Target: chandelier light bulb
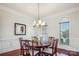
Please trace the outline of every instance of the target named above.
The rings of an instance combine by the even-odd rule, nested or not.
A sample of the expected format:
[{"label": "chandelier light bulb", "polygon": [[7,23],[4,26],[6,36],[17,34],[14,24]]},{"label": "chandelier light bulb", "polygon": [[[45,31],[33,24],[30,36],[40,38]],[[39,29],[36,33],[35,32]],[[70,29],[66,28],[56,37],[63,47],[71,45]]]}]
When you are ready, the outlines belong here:
[{"label": "chandelier light bulb", "polygon": [[36,21],[34,19],[33,26],[37,25],[36,24]]},{"label": "chandelier light bulb", "polygon": [[34,24],[36,24],[36,21],[34,19]]},{"label": "chandelier light bulb", "polygon": [[38,22],[41,26],[42,22],[41,19],[40,21],[39,19]]},{"label": "chandelier light bulb", "polygon": [[41,25],[43,26],[47,23],[44,22],[43,21]]},{"label": "chandelier light bulb", "polygon": [[39,27],[39,24],[37,22],[36,26]]}]

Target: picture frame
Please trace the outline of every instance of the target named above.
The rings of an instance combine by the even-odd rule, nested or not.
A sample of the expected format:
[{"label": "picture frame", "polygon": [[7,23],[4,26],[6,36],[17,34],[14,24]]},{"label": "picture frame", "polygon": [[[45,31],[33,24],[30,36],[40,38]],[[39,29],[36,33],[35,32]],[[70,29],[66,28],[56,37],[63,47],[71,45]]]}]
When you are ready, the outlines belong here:
[{"label": "picture frame", "polygon": [[14,23],[14,34],[17,35],[26,35],[26,25],[24,24],[18,23]]}]

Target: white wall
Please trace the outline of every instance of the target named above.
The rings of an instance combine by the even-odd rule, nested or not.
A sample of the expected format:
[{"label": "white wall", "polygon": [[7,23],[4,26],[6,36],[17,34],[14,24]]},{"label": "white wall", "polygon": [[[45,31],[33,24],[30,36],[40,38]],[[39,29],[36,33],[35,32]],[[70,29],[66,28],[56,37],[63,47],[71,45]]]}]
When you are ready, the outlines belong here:
[{"label": "white wall", "polygon": [[[32,34],[32,33],[31,30],[32,32],[31,27],[32,25],[31,24],[32,20],[31,22],[32,18],[28,17],[27,15],[23,15],[15,11],[5,7],[1,6],[0,7],[0,53],[2,53],[7,51],[14,50],[19,48],[19,42],[18,38],[22,36],[22,37],[27,38],[29,38]],[[18,23],[26,24],[26,35],[20,35],[18,36],[14,35],[14,24],[15,22]]]},{"label": "white wall", "polygon": [[[69,45],[62,45],[62,44],[59,44],[59,47],[64,49],[73,50],[73,51],[79,51],[79,27],[78,26],[79,25],[79,8],[78,9],[74,9],[73,11],[71,10],[71,11],[70,10],[66,12],[66,11],[62,13],[56,14],[56,15],[52,15],[44,18],[42,19],[45,20],[47,23],[48,24],[48,34],[49,36],[53,36],[57,38],[59,38],[59,32],[60,32],[60,29],[59,29],[59,23],[62,20],[63,17],[65,17],[68,18],[70,22],[70,25],[69,26],[70,26],[70,29],[69,30],[70,30],[69,34],[70,34],[70,37],[69,38],[71,39],[69,40],[70,42],[69,42]],[[70,12],[69,11],[70,11]],[[72,12],[71,12],[72,11]]]}]

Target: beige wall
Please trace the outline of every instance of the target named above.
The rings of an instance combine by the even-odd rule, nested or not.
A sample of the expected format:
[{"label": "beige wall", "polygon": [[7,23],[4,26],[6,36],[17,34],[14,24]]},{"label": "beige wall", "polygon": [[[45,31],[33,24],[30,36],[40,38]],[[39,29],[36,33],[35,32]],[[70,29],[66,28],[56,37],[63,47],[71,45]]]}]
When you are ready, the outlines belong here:
[{"label": "beige wall", "polygon": [[[20,48],[19,47],[19,42],[18,38],[22,36],[22,37],[26,38],[30,39],[29,38],[32,34],[32,30],[30,30],[31,28],[31,18],[26,15],[23,15],[15,11],[5,7],[1,6],[0,7],[0,53],[3,52],[9,51],[12,50]],[[14,35],[14,24],[15,22],[19,23],[26,24],[26,35],[20,35],[18,36]],[[29,22],[29,20],[30,20],[30,21]]]},{"label": "beige wall", "polygon": [[79,22],[79,9],[76,9],[72,12],[71,13],[72,9],[70,12],[64,12],[57,15],[56,13],[56,15],[52,15],[45,18],[44,17],[44,21],[45,19],[48,25],[48,34],[49,36],[53,36],[57,38],[59,38],[59,31],[60,31],[59,27],[59,23],[62,19],[64,17],[68,18],[70,22],[69,28],[70,26],[69,32],[70,30],[69,35],[70,35],[69,38],[70,38],[69,42],[70,40],[69,45],[65,45],[59,44],[59,47],[62,48],[75,51],[79,51],[79,26],[78,28]]}]

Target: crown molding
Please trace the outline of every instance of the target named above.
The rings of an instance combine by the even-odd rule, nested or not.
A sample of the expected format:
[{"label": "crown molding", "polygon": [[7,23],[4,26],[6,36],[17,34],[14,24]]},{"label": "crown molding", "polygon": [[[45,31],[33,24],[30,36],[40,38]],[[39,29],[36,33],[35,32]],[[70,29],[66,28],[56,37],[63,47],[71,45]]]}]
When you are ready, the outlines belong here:
[{"label": "crown molding", "polygon": [[21,13],[15,10],[5,6],[1,5],[0,6],[0,10],[2,10],[15,14],[21,17],[27,18],[31,18],[32,20],[32,17],[31,17],[26,14]]},{"label": "crown molding", "polygon": [[[60,12],[55,14],[51,14],[48,16],[43,17],[40,19],[45,19],[46,18],[59,16],[66,14],[69,14],[76,11],[79,11],[79,7],[74,7],[76,8],[69,9],[65,11]],[[5,10],[5,11],[13,13],[19,16],[26,17],[30,17],[28,18],[34,19],[34,17],[29,16],[26,14],[21,13],[15,10],[5,6],[1,5],[0,4],[0,9]]]},{"label": "crown molding", "polygon": [[45,19],[54,17],[61,16],[61,17],[66,14],[69,14],[74,12],[79,11],[79,7],[75,7],[77,8],[74,8],[64,11],[54,14],[52,14],[48,16],[43,17],[42,19]]}]

